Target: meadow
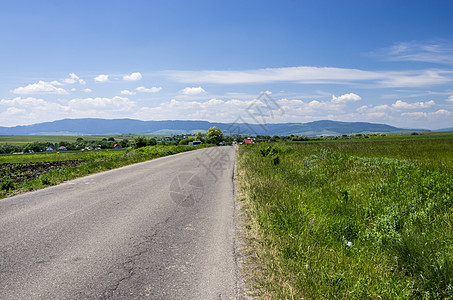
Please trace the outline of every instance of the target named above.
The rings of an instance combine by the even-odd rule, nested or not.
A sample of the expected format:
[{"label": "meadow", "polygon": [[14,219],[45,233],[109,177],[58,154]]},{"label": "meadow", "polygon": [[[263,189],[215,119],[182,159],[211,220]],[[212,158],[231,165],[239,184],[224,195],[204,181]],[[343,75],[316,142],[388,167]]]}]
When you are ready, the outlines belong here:
[{"label": "meadow", "polygon": [[259,143],[239,146],[237,182],[244,216],[246,243],[246,270],[253,293],[264,299],[453,299],[453,135],[448,133],[417,136],[413,135],[367,139],[329,140],[302,142]]},{"label": "meadow", "polygon": [[4,154],[0,155],[0,199],[5,197],[23,192],[30,191],[61,183],[61,182],[95,173],[112,169],[131,164],[178,153],[198,149],[205,145],[193,146],[173,146],[156,145],[149,147],[144,147],[136,149],[131,148],[114,150],[72,151],[27,153],[25,154]]}]

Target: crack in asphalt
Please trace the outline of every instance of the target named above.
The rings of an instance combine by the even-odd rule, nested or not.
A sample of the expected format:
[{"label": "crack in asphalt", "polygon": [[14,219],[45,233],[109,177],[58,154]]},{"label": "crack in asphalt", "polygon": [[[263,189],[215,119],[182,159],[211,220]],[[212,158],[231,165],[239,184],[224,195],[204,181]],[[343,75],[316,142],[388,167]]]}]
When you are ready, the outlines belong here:
[{"label": "crack in asphalt", "polygon": [[157,229],[155,229],[154,233],[145,237],[144,241],[132,246],[139,251],[132,255],[128,256],[125,262],[121,263],[123,270],[126,271],[127,275],[121,278],[116,281],[111,288],[107,288],[102,294],[101,299],[110,299],[115,296],[115,292],[117,292],[119,288],[120,284],[132,278],[134,274],[135,264],[135,260],[142,255],[150,250],[148,246],[143,249],[139,250],[144,244],[150,244],[157,236],[160,230],[160,226],[168,223],[174,213],[163,221],[156,224]]}]

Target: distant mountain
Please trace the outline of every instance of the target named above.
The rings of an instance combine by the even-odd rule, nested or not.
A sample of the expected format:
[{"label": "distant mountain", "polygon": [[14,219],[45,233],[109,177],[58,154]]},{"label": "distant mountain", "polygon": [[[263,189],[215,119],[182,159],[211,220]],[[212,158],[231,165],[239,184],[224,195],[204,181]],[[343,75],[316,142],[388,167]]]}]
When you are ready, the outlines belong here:
[{"label": "distant mountain", "polygon": [[449,127],[451,128],[446,128],[435,130],[438,131],[453,131],[453,127]]},{"label": "distant mountain", "polygon": [[8,127],[0,127],[0,135],[83,135],[106,134],[160,134],[164,135],[175,134],[194,133],[200,130],[205,131],[214,126],[218,127],[226,134],[233,134],[283,136],[292,134],[300,136],[331,136],[357,133],[372,133],[376,132],[385,133],[391,133],[415,131],[430,131],[421,129],[405,129],[394,127],[389,125],[361,122],[344,122],[324,120],[305,123],[271,123],[263,125],[259,124],[237,123],[220,123],[204,121],[184,121],[180,120],[158,121],[144,121],[129,119],[101,119],[87,118],[85,119],[67,119],[24,126]]}]

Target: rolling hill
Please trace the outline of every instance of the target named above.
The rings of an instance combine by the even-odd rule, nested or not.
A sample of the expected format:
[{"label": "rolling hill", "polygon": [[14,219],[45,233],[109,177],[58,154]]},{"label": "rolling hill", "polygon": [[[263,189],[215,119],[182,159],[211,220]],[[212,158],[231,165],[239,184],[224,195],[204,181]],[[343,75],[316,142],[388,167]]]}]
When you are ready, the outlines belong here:
[{"label": "rolling hill", "polygon": [[22,126],[8,127],[0,127],[0,135],[84,135],[107,134],[160,134],[164,135],[175,134],[196,133],[198,130],[205,131],[214,126],[218,127],[226,134],[233,134],[283,136],[292,134],[300,136],[331,136],[356,133],[371,133],[375,132],[386,133],[393,133],[415,131],[430,131],[421,129],[407,129],[399,128],[384,124],[369,123],[363,122],[344,122],[325,120],[317,121],[306,123],[271,123],[263,125],[259,124],[237,123],[220,123],[204,121],[171,120],[167,121],[145,121],[129,119],[104,119],[87,118],[83,119],[67,119]]}]

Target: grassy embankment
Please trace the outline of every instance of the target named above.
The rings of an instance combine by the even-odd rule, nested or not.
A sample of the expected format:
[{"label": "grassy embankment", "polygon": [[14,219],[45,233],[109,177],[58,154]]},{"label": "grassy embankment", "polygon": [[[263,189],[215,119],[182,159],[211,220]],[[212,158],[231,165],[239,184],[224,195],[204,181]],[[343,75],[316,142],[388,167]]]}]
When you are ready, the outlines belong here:
[{"label": "grassy embankment", "polygon": [[135,149],[115,150],[77,151],[67,151],[55,153],[39,153],[7,155],[0,155],[0,199],[12,194],[39,189],[50,185],[54,185],[75,178],[111,169],[164,156],[197,149],[205,146],[154,146]]},{"label": "grassy embankment", "polygon": [[434,135],[430,138],[390,139],[359,142],[336,141],[317,143],[240,145],[238,156],[238,181],[245,214],[249,256],[246,270],[252,281],[254,292],[262,298],[287,299],[453,299],[453,136],[439,139]]}]

